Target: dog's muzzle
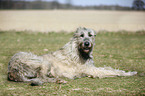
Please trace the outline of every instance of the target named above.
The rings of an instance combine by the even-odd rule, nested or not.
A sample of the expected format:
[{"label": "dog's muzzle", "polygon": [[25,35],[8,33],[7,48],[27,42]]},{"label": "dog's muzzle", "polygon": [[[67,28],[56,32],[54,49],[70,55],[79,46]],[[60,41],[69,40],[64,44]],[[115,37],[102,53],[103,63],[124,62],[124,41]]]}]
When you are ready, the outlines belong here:
[{"label": "dog's muzzle", "polygon": [[80,48],[81,48],[83,52],[88,53],[92,50],[92,48],[93,44],[89,41],[85,41],[81,43]]}]

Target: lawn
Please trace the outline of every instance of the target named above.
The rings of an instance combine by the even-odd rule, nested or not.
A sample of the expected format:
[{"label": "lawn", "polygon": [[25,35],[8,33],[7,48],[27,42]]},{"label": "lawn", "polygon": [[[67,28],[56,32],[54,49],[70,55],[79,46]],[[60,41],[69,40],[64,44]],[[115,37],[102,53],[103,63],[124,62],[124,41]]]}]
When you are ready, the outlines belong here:
[{"label": "lawn", "polygon": [[66,43],[69,41],[73,34],[74,33],[53,33],[55,32],[47,33],[42,33],[14,32],[15,31],[2,32],[1,30],[0,35],[0,95],[4,96],[11,95],[21,96],[26,95],[30,95],[34,96],[39,95],[61,95],[65,96],[70,95],[77,96],[85,95],[90,96],[90,95],[94,96],[103,95],[112,95],[116,96],[123,95],[131,96],[134,95],[138,95],[142,96],[145,95],[145,59],[145,32],[137,32],[133,33],[129,32],[101,32],[97,34],[96,39],[96,44],[93,53],[95,64],[97,67],[110,66],[114,68],[123,70],[128,71],[137,71],[137,72],[142,75],[137,75],[129,77],[121,77],[105,78],[101,79],[97,78],[93,79],[91,78],[87,78],[87,77],[74,80],[65,79],[69,82],[66,84],[44,83],[44,85],[42,86],[32,86],[31,87],[29,83],[12,82],[7,80],[7,66],[10,59],[14,54],[18,52],[23,51],[31,52],[35,54],[40,55],[46,54],[51,51],[54,51],[60,48]]}]

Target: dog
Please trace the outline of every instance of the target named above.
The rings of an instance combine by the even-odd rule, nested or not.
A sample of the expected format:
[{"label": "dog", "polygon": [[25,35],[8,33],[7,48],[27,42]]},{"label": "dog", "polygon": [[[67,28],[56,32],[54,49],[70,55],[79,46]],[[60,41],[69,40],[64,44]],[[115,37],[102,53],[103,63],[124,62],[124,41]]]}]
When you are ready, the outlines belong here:
[{"label": "dog", "polygon": [[97,34],[94,30],[86,28],[80,28],[82,27],[78,28],[74,34],[72,39],[60,49],[54,52],[40,56],[35,55],[31,53],[25,52],[20,52],[15,54],[11,59],[8,65],[8,79],[12,81],[21,82],[31,82],[31,85],[42,85],[44,81],[45,82],[47,82],[66,83],[68,81],[59,78],[66,77],[64,78],[74,79],[84,77],[86,76],[94,78],[98,77],[101,78],[107,77],[122,76],[131,76],[137,74],[137,72],[127,72],[120,70],[114,69],[110,67],[98,67],[98,68],[94,66],[93,55],[92,56],[94,46],[95,44],[95,38]]}]

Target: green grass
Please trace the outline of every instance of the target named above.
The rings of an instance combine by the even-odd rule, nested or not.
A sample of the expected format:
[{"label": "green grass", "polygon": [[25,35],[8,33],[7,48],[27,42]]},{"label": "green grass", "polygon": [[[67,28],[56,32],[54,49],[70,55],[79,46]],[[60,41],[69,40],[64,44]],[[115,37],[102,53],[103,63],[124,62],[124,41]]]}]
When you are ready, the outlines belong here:
[{"label": "green grass", "polygon": [[[136,76],[127,77],[123,77],[105,78],[101,79],[95,78],[95,79],[84,77],[86,78],[82,78],[74,80],[70,80],[66,79],[69,83],[65,84],[46,83],[42,86],[39,86],[33,87],[28,84],[30,83],[25,83],[11,82],[7,80],[7,66],[10,59],[14,54],[18,52],[23,51],[31,52],[35,54],[40,55],[46,54],[51,51],[54,51],[60,48],[66,43],[69,41],[73,34],[74,33],[36,33],[16,32],[0,32],[0,95],[4,96],[11,95],[21,96],[26,95],[34,95],[32,96],[41,95],[75,95],[73,96],[79,95],[77,96],[85,95],[89,96],[108,95],[114,96],[125,95],[129,96],[136,95],[141,96],[145,95],[145,77],[143,76],[136,75]],[[96,37],[96,44],[94,50],[94,59],[96,67],[110,66],[114,68],[115,68],[127,71],[136,71],[140,73],[145,73],[145,32],[138,32],[134,33],[126,32],[101,32],[103,33],[99,33]],[[48,51],[44,51],[44,49],[48,49]]]}]

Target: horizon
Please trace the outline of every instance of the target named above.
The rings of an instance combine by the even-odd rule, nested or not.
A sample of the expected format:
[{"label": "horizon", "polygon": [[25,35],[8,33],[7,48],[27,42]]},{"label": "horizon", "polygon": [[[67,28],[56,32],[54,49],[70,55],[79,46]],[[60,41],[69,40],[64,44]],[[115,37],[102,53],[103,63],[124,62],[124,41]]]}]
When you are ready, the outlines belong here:
[{"label": "horizon", "polygon": [[[93,6],[106,5],[110,6],[113,5],[117,5],[125,7],[132,7],[133,3],[134,0],[126,0],[128,1],[124,0],[40,0],[43,1],[49,1],[47,2],[54,1],[58,1],[60,3],[65,4],[67,4],[65,3],[70,1],[71,4],[77,6]],[[24,0],[27,1],[36,1],[34,0]],[[141,0],[144,2],[145,2],[145,0]]]}]

